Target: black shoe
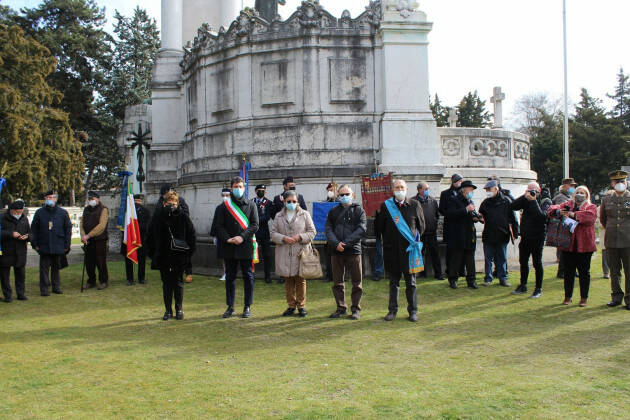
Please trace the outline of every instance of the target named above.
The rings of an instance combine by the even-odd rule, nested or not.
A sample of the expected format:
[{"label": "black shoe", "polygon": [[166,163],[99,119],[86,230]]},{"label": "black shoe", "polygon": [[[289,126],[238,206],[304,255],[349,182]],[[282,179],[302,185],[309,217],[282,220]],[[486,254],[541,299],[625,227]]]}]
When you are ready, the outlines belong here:
[{"label": "black shoe", "polygon": [[507,280],[505,281],[500,281],[500,286],[505,287],[510,287],[510,285],[507,281]]},{"label": "black shoe", "polygon": [[295,308],[289,307],[282,313],[282,316],[290,316],[294,315],[295,311]]},{"label": "black shoe", "polygon": [[564,278],[564,274],[559,272],[558,272],[556,276],[557,278],[562,279]]},{"label": "black shoe", "polygon": [[40,293],[42,297],[46,297],[51,295],[50,294],[48,291],[41,291],[41,293]]},{"label": "black shoe", "polygon": [[393,321],[395,319],[396,315],[396,313],[394,312],[389,312],[384,318],[385,321]]},{"label": "black shoe", "polygon": [[474,281],[467,284],[468,289],[469,288],[474,289],[478,289],[478,286],[476,282]]},{"label": "black shoe", "polygon": [[305,308],[298,308],[298,315],[301,317],[305,317],[309,314],[308,313]]},{"label": "black shoe", "polygon": [[439,275],[434,278],[437,280],[445,280],[445,276],[442,274]]},{"label": "black shoe", "polygon": [[410,322],[417,322],[418,320],[417,313],[414,312],[410,314],[408,319],[409,319]]},{"label": "black shoe", "polygon": [[344,309],[337,309],[336,311],[329,316],[329,318],[339,318],[346,315],[347,311]]},{"label": "black shoe", "polygon": [[630,310],[630,304],[628,304],[627,306],[626,304],[626,309],[629,310]]},{"label": "black shoe", "polygon": [[132,280],[131,280],[127,282],[128,287],[129,286],[132,286],[136,283]]},{"label": "black shoe", "polygon": [[453,289],[457,289],[458,285],[457,287],[457,281],[449,281],[449,287]]},{"label": "black shoe", "polygon": [[22,295],[23,296],[18,296],[17,299],[21,301],[25,301],[29,299],[27,297]]},{"label": "black shoe", "polygon": [[284,284],[285,282],[284,278],[280,278],[279,280],[278,278],[277,284]]},{"label": "black shoe", "polygon": [[615,301],[611,301],[607,303],[607,306],[610,307],[614,307],[618,306],[622,304],[623,303]]},{"label": "black shoe", "polygon": [[235,311],[234,311],[233,307],[228,307],[224,313],[223,312],[222,318],[230,318],[235,315]]},{"label": "black shoe", "polygon": [[265,280],[264,280],[266,284],[271,284],[272,282],[273,281],[269,278],[265,278]]},{"label": "black shoe", "polygon": [[171,317],[172,319],[172,313],[167,311],[166,311],[163,316],[162,320],[166,321],[170,319]]},{"label": "black shoe", "polygon": [[519,295],[527,292],[527,286],[523,285],[519,285],[512,293],[514,295]]},{"label": "black shoe", "polygon": [[242,317],[243,318],[250,318],[251,316],[251,311],[249,306],[245,306],[243,310]]},{"label": "black shoe", "polygon": [[360,311],[353,311],[350,317],[350,319],[355,320],[359,320],[360,318]]},{"label": "black shoe", "polygon": [[143,278],[142,280],[138,280],[138,283],[142,284],[146,284],[146,282]]},{"label": "black shoe", "polygon": [[184,314],[182,310],[178,310],[176,313],[176,319],[179,320],[183,320],[184,318]]},{"label": "black shoe", "polygon": [[63,294],[63,292],[59,289],[57,289],[52,291],[54,292],[52,293],[57,294]]},{"label": "black shoe", "polygon": [[94,284],[88,283],[84,288],[84,290],[95,288],[97,286]]},{"label": "black shoe", "polygon": [[540,289],[535,289],[533,293],[530,297],[532,299],[540,298],[542,295],[542,290]]},{"label": "black shoe", "polygon": [[371,279],[374,281],[381,281],[382,277],[383,276],[375,276]]},{"label": "black shoe", "polygon": [[10,303],[12,302],[12,298],[5,298],[2,300],[6,303]]}]

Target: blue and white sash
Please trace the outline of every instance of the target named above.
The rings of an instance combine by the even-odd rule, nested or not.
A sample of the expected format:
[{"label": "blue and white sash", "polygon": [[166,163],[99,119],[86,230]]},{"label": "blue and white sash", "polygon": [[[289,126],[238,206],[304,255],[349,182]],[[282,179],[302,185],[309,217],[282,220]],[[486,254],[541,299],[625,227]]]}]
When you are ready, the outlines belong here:
[{"label": "blue and white sash", "polygon": [[409,227],[403,217],[393,198],[391,198],[385,201],[386,206],[394,223],[401,234],[410,244],[406,251],[409,255],[409,273],[412,274],[419,273],[424,271],[424,265],[421,251],[422,251],[423,244],[419,240],[419,234],[418,231],[414,237]]}]

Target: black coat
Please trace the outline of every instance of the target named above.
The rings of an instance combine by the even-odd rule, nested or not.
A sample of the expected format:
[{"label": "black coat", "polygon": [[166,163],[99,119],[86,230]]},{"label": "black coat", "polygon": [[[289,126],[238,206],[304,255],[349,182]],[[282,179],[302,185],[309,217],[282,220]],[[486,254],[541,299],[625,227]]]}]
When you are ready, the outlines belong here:
[{"label": "black coat", "polygon": [[[24,214],[18,219],[14,217],[8,212],[2,216],[1,223],[1,245],[2,255],[0,255],[0,266],[5,267],[22,267],[26,265],[27,249],[27,244],[30,240],[31,231],[28,219]],[[25,240],[21,240],[13,237],[13,232],[17,232],[21,235],[28,234],[30,239]]]},{"label": "black coat", "polygon": [[[215,215],[216,223],[215,227],[218,240],[222,243],[224,259],[252,259],[253,253],[253,237],[257,231],[259,224],[257,207],[253,202],[243,197],[237,199],[232,195],[232,199],[239,207],[249,221],[249,225],[247,229],[243,229],[238,223],[236,219],[232,216],[224,203],[218,207]],[[227,240],[236,236],[240,236],[245,240],[239,245],[228,243]]]},{"label": "black coat", "polygon": [[257,208],[258,214],[259,224],[259,228],[257,232],[256,231],[256,236],[258,243],[269,242],[270,238],[268,223],[271,218],[273,204],[271,200],[270,200],[265,197],[261,200],[260,204],[256,202],[257,198],[252,199]]},{"label": "black coat", "polygon": [[67,211],[57,205],[50,207],[43,206],[36,211],[31,224],[31,229],[32,233],[31,242],[33,248],[39,248],[38,252],[41,254],[63,255],[71,248],[72,225]]},{"label": "black coat", "polygon": [[[196,233],[191,220],[180,208],[171,215],[165,210],[157,212],[151,220],[148,230],[146,240],[146,250],[148,255],[152,260],[150,268],[160,270],[172,269],[176,271],[184,271],[196,249]],[[171,233],[175,239],[184,239],[190,248],[187,252],[175,251],[171,250]]]},{"label": "black coat", "polygon": [[445,234],[448,249],[463,249],[472,250],[476,249],[476,228],[471,214],[465,209],[471,202],[459,192],[456,196],[448,198],[446,209],[445,223],[448,223],[448,229]]},{"label": "black coat", "polygon": [[[146,250],[147,248],[147,243],[146,243],[149,225],[151,220],[151,212],[147,208],[142,205],[135,203],[136,213],[137,213],[141,242],[143,246],[142,248]],[[121,254],[126,256],[126,246],[123,242],[124,238],[124,233],[121,237]]]},{"label": "black coat", "polygon": [[440,215],[438,203],[435,198],[431,197],[424,197],[424,195],[418,194],[412,199],[417,200],[420,204],[422,208],[425,221],[425,229],[422,236],[435,236],[437,232],[438,223]]},{"label": "black coat", "polygon": [[484,229],[482,235],[482,239],[484,243],[496,245],[499,244],[505,244],[509,242],[511,238],[510,225],[515,239],[518,235],[518,225],[514,213],[511,209],[511,200],[500,192],[495,196],[484,200],[479,209],[479,213],[483,215],[485,222]]},{"label": "black coat", "polygon": [[[281,194],[278,195],[273,198],[273,205],[271,211],[271,219],[275,218],[275,215],[281,211],[284,207],[284,201]],[[302,195],[298,193],[298,202],[301,208],[305,210],[308,210],[304,199]]]},{"label": "black coat", "polygon": [[[327,240],[330,247],[334,254],[339,255],[362,255],[361,240],[365,235],[367,228],[367,218],[364,210],[359,204],[353,203],[347,208],[340,205],[332,208],[328,213],[325,225],[325,231]],[[347,245],[344,249],[343,253],[338,252],[336,248],[341,241]]]},{"label": "black coat", "polygon": [[441,192],[440,197],[438,210],[440,214],[444,217],[443,230],[443,237],[444,241],[447,241],[448,233],[448,221],[446,217],[447,211],[447,205],[450,199],[454,197],[457,193],[456,189],[452,185],[450,188]]},{"label": "black coat", "polygon": [[[396,273],[402,272],[409,273],[408,256],[406,250],[410,243],[401,235],[384,203],[383,203],[377,215],[375,222],[375,231],[379,233],[382,237],[384,267],[387,272]],[[420,236],[424,231],[425,225],[425,221],[422,209],[418,201],[406,198],[400,211],[403,217],[415,237],[417,232]]]},{"label": "black coat", "polygon": [[523,195],[514,201],[511,205],[511,210],[523,210],[520,227],[520,235],[522,239],[535,241],[536,240],[544,240],[546,233],[546,225],[547,219],[546,212],[542,210],[537,200],[527,200]]}]

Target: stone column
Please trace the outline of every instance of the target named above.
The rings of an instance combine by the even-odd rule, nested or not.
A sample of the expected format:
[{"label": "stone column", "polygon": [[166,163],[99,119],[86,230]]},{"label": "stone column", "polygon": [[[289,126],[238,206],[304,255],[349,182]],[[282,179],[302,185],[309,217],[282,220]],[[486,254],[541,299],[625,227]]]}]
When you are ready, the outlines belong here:
[{"label": "stone column", "polygon": [[382,84],[384,103],[384,112],[381,127],[381,170],[402,174],[442,175],[444,171],[436,125],[429,106],[428,53],[428,43],[427,36],[432,28],[432,23],[428,22],[425,14],[417,9],[417,5],[414,1],[396,0],[382,0],[383,16],[378,35],[382,46]]},{"label": "stone column", "polygon": [[183,45],[182,38],[183,12],[183,0],[161,0],[161,50],[175,50],[180,51]]}]

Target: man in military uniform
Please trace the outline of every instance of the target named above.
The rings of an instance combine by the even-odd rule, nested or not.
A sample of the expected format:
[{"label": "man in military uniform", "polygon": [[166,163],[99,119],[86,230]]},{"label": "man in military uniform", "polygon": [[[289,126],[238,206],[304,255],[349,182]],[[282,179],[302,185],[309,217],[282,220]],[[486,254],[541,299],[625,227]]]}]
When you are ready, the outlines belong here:
[{"label": "man in military uniform", "polygon": [[[602,199],[600,210],[600,220],[605,229],[605,241],[611,277],[612,300],[607,305],[611,308],[622,304],[622,300],[625,298],[626,309],[630,310],[630,193],[627,189],[628,184],[627,180],[628,172],[618,170],[610,173],[611,185],[614,189],[614,193],[605,195]],[[620,285],[622,264],[625,278],[625,294]]]},{"label": "man in military uniform", "polygon": [[271,283],[270,272],[271,274],[271,247],[268,223],[271,218],[272,202],[265,197],[266,190],[266,186],[262,184],[255,186],[256,197],[251,200],[257,205],[259,224],[259,229],[256,234],[257,243],[259,248],[259,257],[261,257],[264,264],[265,283]]}]

